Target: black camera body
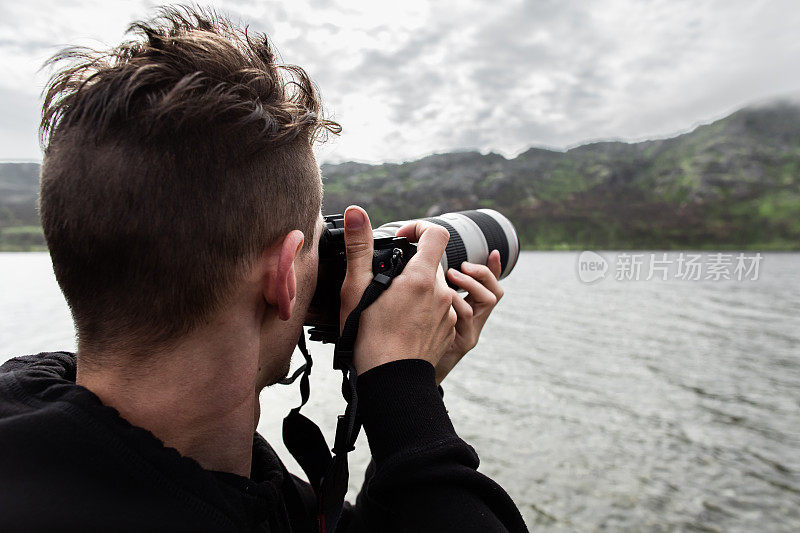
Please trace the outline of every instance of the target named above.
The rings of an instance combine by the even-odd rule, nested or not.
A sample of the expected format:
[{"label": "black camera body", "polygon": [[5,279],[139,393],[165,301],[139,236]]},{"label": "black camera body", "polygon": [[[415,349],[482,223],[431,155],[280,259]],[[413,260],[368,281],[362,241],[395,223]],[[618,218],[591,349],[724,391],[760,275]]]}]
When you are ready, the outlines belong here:
[{"label": "black camera body", "polygon": [[[339,214],[325,216],[325,228],[320,239],[319,250],[319,264],[317,280],[317,289],[312,299],[304,325],[311,326],[309,333],[311,340],[327,343],[335,342],[339,336],[340,291],[346,272],[346,254],[344,236],[344,216]],[[404,266],[416,252],[418,247],[403,237],[380,237],[374,239],[374,247],[372,269],[375,275],[389,270],[394,251],[399,250],[402,256]]]}]

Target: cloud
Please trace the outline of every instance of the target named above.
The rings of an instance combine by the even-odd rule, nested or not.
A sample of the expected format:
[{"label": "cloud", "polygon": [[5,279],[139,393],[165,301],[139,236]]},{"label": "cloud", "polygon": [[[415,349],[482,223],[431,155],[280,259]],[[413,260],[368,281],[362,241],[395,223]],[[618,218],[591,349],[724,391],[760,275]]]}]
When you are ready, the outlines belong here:
[{"label": "cloud", "polygon": [[0,159],[23,160],[40,158],[40,152],[38,143],[39,103],[37,94],[24,91],[15,90],[0,86],[0,135],[0,145],[2,152]]},{"label": "cloud", "polygon": [[[599,138],[637,139],[672,134],[718,117],[754,100],[800,90],[800,41],[796,37],[800,14],[792,0],[761,2],[715,0],[701,3],[683,0],[521,1],[513,0],[407,1],[403,3],[227,0],[213,5],[250,24],[251,30],[267,32],[287,62],[303,65],[318,83],[329,108],[345,129],[340,139],[318,150],[322,160],[398,161],[455,149],[495,150],[510,156],[532,145],[564,147]],[[85,41],[117,43],[129,21],[151,15],[154,2],[133,0],[109,4],[95,0],[68,3],[30,2],[11,4],[0,28],[0,87],[26,94],[37,94],[43,82],[32,67],[57,45]],[[4,144],[0,157],[35,157],[8,152],[23,147]],[[17,117],[2,129],[20,128],[20,135],[28,135]],[[0,108],[5,123],[9,106]]]}]

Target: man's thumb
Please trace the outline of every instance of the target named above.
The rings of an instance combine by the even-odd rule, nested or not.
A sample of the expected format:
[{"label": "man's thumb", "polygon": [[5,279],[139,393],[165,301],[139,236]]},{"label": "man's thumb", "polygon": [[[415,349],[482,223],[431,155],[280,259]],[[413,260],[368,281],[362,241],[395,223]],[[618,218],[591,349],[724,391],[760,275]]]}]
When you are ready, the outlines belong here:
[{"label": "man's thumb", "polygon": [[355,274],[357,278],[372,277],[373,237],[371,225],[367,213],[361,208],[357,206],[349,206],[345,212],[345,242],[348,274]]}]

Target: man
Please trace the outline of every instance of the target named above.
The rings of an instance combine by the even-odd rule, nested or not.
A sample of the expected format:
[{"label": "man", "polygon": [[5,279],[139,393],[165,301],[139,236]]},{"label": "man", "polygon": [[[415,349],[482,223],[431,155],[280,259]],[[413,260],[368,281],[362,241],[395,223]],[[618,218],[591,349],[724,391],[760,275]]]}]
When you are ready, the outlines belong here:
[{"label": "man", "polygon": [[[0,531],[314,531],[323,529],[312,487],[289,473],[256,429],[259,416],[258,392],[285,377],[315,287],[322,187],[311,144],[320,132],[338,132],[338,125],[323,118],[315,89],[302,69],[278,65],[265,37],[239,30],[215,14],[167,8],[155,20],[131,26],[138,38],[107,53],[66,50],[52,62],[68,61],[46,88],[42,127],[45,152],[41,177],[41,216],[57,279],[71,309],[78,337],[78,354],[47,353],[10,360],[0,373]],[[517,508],[499,486],[477,471],[477,455],[455,434],[436,386],[475,343],[489,313],[500,297],[498,252],[492,253],[488,267],[464,263],[464,274],[449,272],[450,281],[470,292],[466,300],[447,287],[439,265],[449,234],[438,226],[412,222],[399,233],[418,243],[418,252],[381,298],[363,312],[353,357],[358,378],[359,410],[374,458],[356,505],[346,504],[336,531],[466,531],[525,530]],[[360,207],[346,211],[347,274],[342,290],[342,317],[347,317],[371,279],[372,236],[369,218]]]}]

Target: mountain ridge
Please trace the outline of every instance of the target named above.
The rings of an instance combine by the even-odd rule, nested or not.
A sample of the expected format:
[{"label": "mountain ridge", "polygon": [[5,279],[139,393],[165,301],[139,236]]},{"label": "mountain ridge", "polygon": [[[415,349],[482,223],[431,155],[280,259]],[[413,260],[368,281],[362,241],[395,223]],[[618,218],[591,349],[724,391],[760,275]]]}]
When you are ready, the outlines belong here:
[{"label": "mountain ridge", "polygon": [[[729,248],[798,249],[800,245],[800,103],[778,100],[744,108],[726,117],[674,137],[633,142],[601,140],[559,151],[534,146],[511,158],[492,152],[462,151],[434,154],[410,162],[374,164],[355,162],[322,165],[325,213],[341,211],[355,202],[367,208],[374,225],[392,220],[430,216],[452,211],[485,207],[498,209],[516,224],[524,247],[541,249],[566,248]],[[42,243],[35,209],[39,166],[35,163],[0,163],[0,246],[23,247]]]},{"label": "mountain ridge", "polygon": [[338,165],[323,165],[326,188],[326,211],[339,211],[351,202],[377,208],[378,223],[388,217],[411,218],[476,207],[491,207],[506,213],[519,228],[523,244],[538,248],[635,248],[720,247],[797,249],[800,238],[800,189],[797,178],[800,167],[800,106],[778,101],[772,105],[745,108],[722,119],[672,138],[630,143],[601,140],[562,151],[532,148],[509,160],[498,154],[472,152],[434,155],[410,163],[361,166],[356,173]]}]

